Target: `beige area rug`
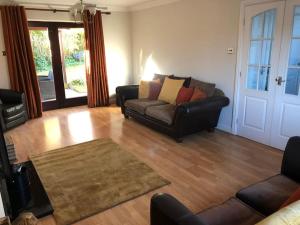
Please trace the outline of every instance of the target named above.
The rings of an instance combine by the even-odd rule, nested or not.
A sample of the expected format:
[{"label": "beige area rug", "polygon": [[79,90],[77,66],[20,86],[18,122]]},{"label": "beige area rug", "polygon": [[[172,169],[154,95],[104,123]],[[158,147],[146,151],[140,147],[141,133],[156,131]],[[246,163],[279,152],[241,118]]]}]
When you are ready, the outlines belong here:
[{"label": "beige area rug", "polygon": [[54,214],[57,224],[62,225],[70,224],[134,198],[170,183],[160,176],[149,167],[127,151],[121,149],[119,145],[115,143],[110,139],[103,139],[88,142],[51,151],[30,157],[47,193],[54,209]]}]

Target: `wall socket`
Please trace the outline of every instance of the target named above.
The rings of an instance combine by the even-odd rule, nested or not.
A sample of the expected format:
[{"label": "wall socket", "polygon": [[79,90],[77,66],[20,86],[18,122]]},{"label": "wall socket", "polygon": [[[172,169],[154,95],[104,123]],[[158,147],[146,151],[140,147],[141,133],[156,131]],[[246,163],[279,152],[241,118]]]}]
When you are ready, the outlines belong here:
[{"label": "wall socket", "polygon": [[227,50],[227,54],[234,54],[234,49],[232,48],[228,48]]}]

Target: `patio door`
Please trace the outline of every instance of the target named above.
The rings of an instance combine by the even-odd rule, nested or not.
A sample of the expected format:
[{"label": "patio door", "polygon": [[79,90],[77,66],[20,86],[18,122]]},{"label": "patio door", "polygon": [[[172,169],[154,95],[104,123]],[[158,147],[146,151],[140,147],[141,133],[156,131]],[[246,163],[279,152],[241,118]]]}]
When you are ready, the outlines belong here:
[{"label": "patio door", "polygon": [[45,22],[29,22],[30,35],[38,81],[44,110],[54,109],[82,105],[87,103],[87,93],[85,67],[84,46],[84,30],[82,24]]},{"label": "patio door", "polygon": [[245,137],[280,149],[284,149],[289,138],[293,136],[300,136],[300,95],[299,91],[300,81],[300,0],[289,0],[258,4],[245,7],[245,22],[244,31],[242,67],[240,83],[240,97],[238,117],[238,134]]}]

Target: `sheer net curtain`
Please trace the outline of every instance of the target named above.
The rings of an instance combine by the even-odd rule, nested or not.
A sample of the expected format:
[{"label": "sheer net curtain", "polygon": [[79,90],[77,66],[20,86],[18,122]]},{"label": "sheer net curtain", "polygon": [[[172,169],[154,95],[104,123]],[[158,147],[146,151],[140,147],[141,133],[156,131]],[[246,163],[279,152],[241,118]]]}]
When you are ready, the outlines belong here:
[{"label": "sheer net curtain", "polygon": [[27,19],[24,7],[20,6],[0,6],[3,29],[3,33],[6,51],[8,65],[8,69],[10,78],[11,89],[25,93],[28,115],[29,118],[34,118],[42,116],[42,107],[41,100],[33,56],[31,45]]},{"label": "sheer net curtain", "polygon": [[109,106],[109,96],[106,65],[105,52],[104,39],[102,21],[102,16],[100,11],[97,11],[96,15],[94,16],[89,13],[89,11],[85,11],[83,18],[85,34],[86,48],[86,65],[87,63],[86,70],[87,81],[88,95],[88,107]]}]

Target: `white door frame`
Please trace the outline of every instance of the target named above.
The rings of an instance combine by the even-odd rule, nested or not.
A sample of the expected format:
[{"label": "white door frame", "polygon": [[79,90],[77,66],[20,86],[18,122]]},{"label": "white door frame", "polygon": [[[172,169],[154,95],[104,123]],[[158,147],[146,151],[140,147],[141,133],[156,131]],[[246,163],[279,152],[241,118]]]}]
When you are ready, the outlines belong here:
[{"label": "white door frame", "polygon": [[268,3],[277,2],[286,2],[286,0],[244,0],[241,2],[240,9],[239,30],[238,42],[236,66],[235,84],[233,106],[234,104],[233,113],[232,126],[232,130],[231,132],[236,135],[237,135],[238,127],[238,117],[240,96],[239,92],[241,83],[241,74],[242,66],[243,52],[243,48],[245,17],[245,11],[247,6],[251,6],[252,5]]}]

